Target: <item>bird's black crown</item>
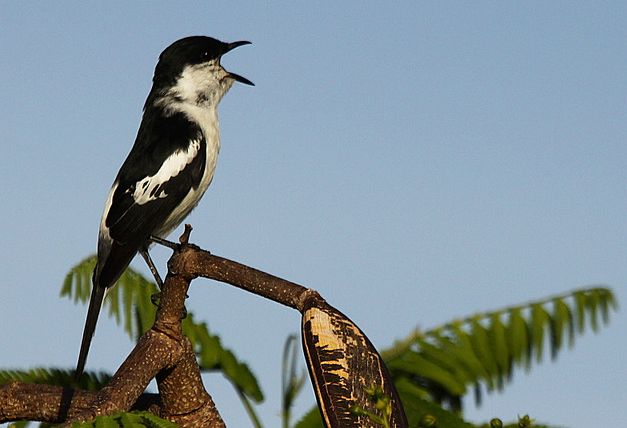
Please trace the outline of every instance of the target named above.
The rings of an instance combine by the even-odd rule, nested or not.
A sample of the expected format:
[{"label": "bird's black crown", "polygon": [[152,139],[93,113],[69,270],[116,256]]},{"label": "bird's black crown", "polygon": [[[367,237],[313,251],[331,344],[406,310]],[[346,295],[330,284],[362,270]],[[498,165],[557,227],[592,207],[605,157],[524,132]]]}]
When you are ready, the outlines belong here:
[{"label": "bird's black crown", "polygon": [[223,55],[236,47],[246,44],[250,44],[250,42],[244,41],[228,43],[206,36],[190,36],[176,41],[166,48],[160,55],[153,80],[156,83],[161,83],[165,84],[170,83],[179,75],[186,66],[190,65],[199,64],[213,60],[218,59]]}]

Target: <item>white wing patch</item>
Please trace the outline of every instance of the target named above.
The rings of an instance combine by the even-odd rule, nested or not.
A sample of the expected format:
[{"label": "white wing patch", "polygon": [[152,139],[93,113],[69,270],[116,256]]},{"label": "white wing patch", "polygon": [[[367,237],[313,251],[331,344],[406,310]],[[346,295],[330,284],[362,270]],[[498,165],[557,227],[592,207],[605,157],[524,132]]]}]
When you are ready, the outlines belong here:
[{"label": "white wing patch", "polygon": [[116,180],[112,186],[110,190],[106,201],[105,206],[101,220],[99,232],[100,236],[99,235],[99,240],[103,240],[110,244],[112,240],[110,234],[109,229],[106,225],[106,220],[108,216],[111,207],[114,194],[119,184]]},{"label": "white wing patch", "polygon": [[175,177],[189,164],[196,158],[200,148],[200,140],[192,140],[186,150],[178,150],[167,158],[155,175],[146,177],[136,183],[133,197],[136,204],[141,205],[157,199],[167,197],[167,194],[162,190],[157,192],[158,187]]}]

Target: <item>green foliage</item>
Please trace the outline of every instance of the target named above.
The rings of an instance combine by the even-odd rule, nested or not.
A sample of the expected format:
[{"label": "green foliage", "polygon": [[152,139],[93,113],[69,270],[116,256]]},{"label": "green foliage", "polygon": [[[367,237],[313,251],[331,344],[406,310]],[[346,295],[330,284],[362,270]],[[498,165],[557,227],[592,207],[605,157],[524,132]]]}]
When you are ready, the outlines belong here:
[{"label": "green foliage", "polygon": [[610,289],[600,287],[580,290],[571,293],[491,312],[477,314],[467,318],[454,321],[424,333],[416,332],[383,354],[397,385],[403,385],[403,390],[412,392],[413,396],[445,404],[452,410],[460,410],[461,397],[467,393],[469,387],[474,386],[477,400],[481,399],[481,384],[489,391],[503,389],[518,366],[529,370],[533,361],[541,362],[547,345],[552,358],[556,358],[568,336],[568,345],[572,346],[576,335],[584,332],[587,324],[594,332],[599,330],[599,318],[606,324],[609,320],[609,313],[618,307]]},{"label": "green foliage", "polygon": [[294,426],[294,428],[322,428],[323,424],[320,412],[317,406],[315,406],[303,416],[301,418]]},{"label": "green foliage", "polygon": [[[425,332],[415,332],[392,348],[382,353],[392,374],[411,426],[461,428],[476,427],[461,418],[461,397],[473,388],[479,401],[483,389],[501,391],[518,368],[529,370],[533,363],[546,359],[545,350],[554,360],[565,346],[573,347],[576,336],[585,332],[587,328],[598,331],[602,324],[608,323],[611,311],[618,307],[610,289],[598,287],[580,290],[543,300],[478,314],[446,324]],[[190,312],[183,323],[184,334],[191,340],[202,371],[220,371],[231,381],[256,427],[262,427],[248,399],[262,402],[263,396],[256,379],[247,365],[239,361],[231,351],[223,347],[219,337],[211,333],[205,323],[196,321]],[[153,283],[131,269],[127,269],[105,300],[109,315],[122,325],[131,338],[137,338],[152,325],[156,309],[149,298],[158,291]],[[284,428],[289,426],[290,409],[304,382],[304,375],[296,375],[295,338],[289,337],[285,347],[282,385]],[[85,303],[89,298],[95,257],[89,257],[71,269],[64,282],[61,295]],[[34,369],[29,371],[0,371],[0,385],[14,380],[60,385],[72,384],[72,371],[53,369]],[[151,427],[169,427],[174,425],[149,413],[123,413],[108,417],[101,417],[87,424],[73,426],[115,427],[124,426]],[[322,423],[318,408],[313,408],[296,424],[295,428],[321,427]],[[109,378],[105,374],[83,376],[81,388],[99,389]],[[526,415],[507,427],[539,427]],[[499,426],[500,420],[495,419],[480,427]],[[385,411],[385,397],[378,397],[381,407]],[[27,426],[21,422],[16,422],[15,427]],[[380,423],[383,427],[386,421],[382,419]]]},{"label": "green foliage", "polygon": [[118,428],[122,427],[129,428],[177,428],[176,424],[160,418],[149,412],[132,412],[128,413],[119,413],[108,416],[98,416],[92,421],[81,423],[75,423],[70,426],[73,428]]},{"label": "green foliage", "polygon": [[410,427],[431,427],[462,428],[473,428],[473,425],[465,421],[458,415],[450,411],[443,408],[432,401],[425,398],[423,390],[417,387],[406,379],[400,379],[396,384],[397,389],[402,401]]},{"label": "green foliage", "polygon": [[[183,323],[183,332],[189,338],[198,357],[201,370],[206,371],[220,371],[234,386],[238,391],[257,402],[263,401],[263,394],[254,375],[247,365],[239,360],[232,351],[222,346],[219,336],[210,333],[206,324],[196,322],[193,314],[189,312]],[[151,327],[156,313],[156,308],[151,301],[151,296],[158,292],[157,286],[142,275],[131,268],[127,268],[115,285],[107,294],[104,305],[108,308],[108,314],[113,317],[118,325],[123,324],[124,329],[131,339],[136,339]],[[75,302],[87,303],[91,292],[91,277],[96,261],[96,256],[90,256],[72,268],[66,276],[61,292],[61,296],[71,298]]]},{"label": "green foliage", "polygon": [[503,423],[500,419],[496,418],[491,419],[489,423],[483,424],[478,427],[481,428],[551,428],[547,425],[539,425],[534,422],[536,421],[532,419],[527,415],[519,416],[517,422],[515,422],[505,425]]},{"label": "green foliage", "polygon": [[282,366],[282,415],[283,427],[286,428],[290,427],[291,410],[294,404],[295,399],[302,389],[305,382],[305,373],[297,374],[297,368],[300,354],[299,350],[298,341],[296,335],[290,335],[286,340],[283,353]]},{"label": "green foliage", "polygon": [[249,398],[257,402],[263,401],[263,394],[258,383],[256,378],[248,366],[248,365],[238,360],[232,351],[222,346],[220,337],[210,333],[205,322],[199,323],[195,322],[193,314],[189,313],[183,323],[183,333],[189,338],[198,357],[200,369],[204,371],[220,371],[235,386],[237,390],[243,393]]},{"label": "green foliage", "polygon": [[[576,335],[585,332],[587,325],[595,332],[600,328],[600,321],[607,324],[611,310],[617,310],[617,303],[611,291],[606,288],[596,287],[582,290],[533,302],[475,315],[446,324],[425,332],[416,331],[387,351],[382,352],[401,398],[410,426],[426,427],[433,426],[452,428],[465,428],[476,427],[461,418],[461,398],[471,389],[475,390],[477,399],[481,399],[481,384],[490,391],[503,389],[517,368],[530,369],[534,361],[539,362],[546,358],[544,352],[549,347],[551,358],[555,358],[565,345],[573,346]],[[299,421],[295,428],[316,428],[323,427],[318,409],[314,408]],[[505,426],[509,428],[524,426],[540,428],[545,425],[537,425],[528,417],[521,417],[518,422]],[[480,427],[490,427],[488,423]]]},{"label": "green foliage", "polygon": [[[0,385],[6,384],[15,381],[27,383],[42,384],[61,386],[66,386],[75,383],[74,378],[74,370],[51,368],[35,368],[28,370],[0,370]],[[110,375],[103,372],[101,373],[85,373],[80,382],[77,386],[85,390],[95,390],[99,389],[109,381]]]},{"label": "green foliage", "polygon": [[[131,268],[127,268],[116,283],[115,287],[110,288],[106,296],[104,305],[108,307],[108,314],[113,317],[118,325],[123,324],[125,332],[133,339],[137,339],[152,326],[157,308],[151,303],[151,296],[159,291],[156,285]],[[75,303],[79,302],[84,303],[88,302],[91,292],[91,281],[92,273],[96,263],[96,255],[84,259],[71,269],[65,278],[61,292],[61,296],[71,298]]]},{"label": "green foliage", "polygon": [[379,415],[369,411],[359,406],[355,406],[351,409],[352,413],[358,416],[365,416],[371,420],[384,428],[390,428],[390,421],[393,411],[391,398],[383,393],[383,391],[378,387],[371,387],[365,390],[369,399],[375,406],[375,408],[383,415]]}]

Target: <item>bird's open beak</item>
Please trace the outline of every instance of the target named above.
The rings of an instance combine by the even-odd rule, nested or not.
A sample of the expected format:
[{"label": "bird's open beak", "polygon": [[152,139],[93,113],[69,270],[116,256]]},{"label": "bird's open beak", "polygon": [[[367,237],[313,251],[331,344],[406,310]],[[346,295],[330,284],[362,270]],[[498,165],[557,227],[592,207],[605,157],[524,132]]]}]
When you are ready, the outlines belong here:
[{"label": "bird's open beak", "polygon": [[232,72],[228,72],[229,77],[230,77],[239,82],[245,84],[252,86],[255,86],[254,83],[242,76]]},{"label": "bird's open beak", "polygon": [[[232,72],[227,71],[228,75],[234,80],[247,85],[254,86],[254,83],[242,76]],[[247,45],[252,43],[248,41],[239,41],[226,44],[225,50],[223,54],[225,54],[230,51],[240,46]]]}]

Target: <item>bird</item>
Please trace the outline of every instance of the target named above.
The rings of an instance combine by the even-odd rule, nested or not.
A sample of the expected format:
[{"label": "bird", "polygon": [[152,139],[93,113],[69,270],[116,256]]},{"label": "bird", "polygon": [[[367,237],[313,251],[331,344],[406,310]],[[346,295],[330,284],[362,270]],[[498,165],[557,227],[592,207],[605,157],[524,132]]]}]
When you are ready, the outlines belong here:
[{"label": "bird", "polygon": [[220,62],[223,55],[240,46],[252,44],[248,41],[225,42],[206,36],[191,36],[175,41],[161,53],[156,65],[150,90],[143,108],[143,114],[134,144],[118,173],[107,196],[98,234],[97,260],[92,277],[92,289],[75,374],[76,382],[82,375],[100,310],[106,293],[116,282],[138,252],[143,256],[159,285],[161,281],[148,253],[152,238],[166,238],[196,206],[212,181],[220,147],[220,136],[217,105],[235,82],[253,86],[252,82],[244,77],[226,70]]}]

